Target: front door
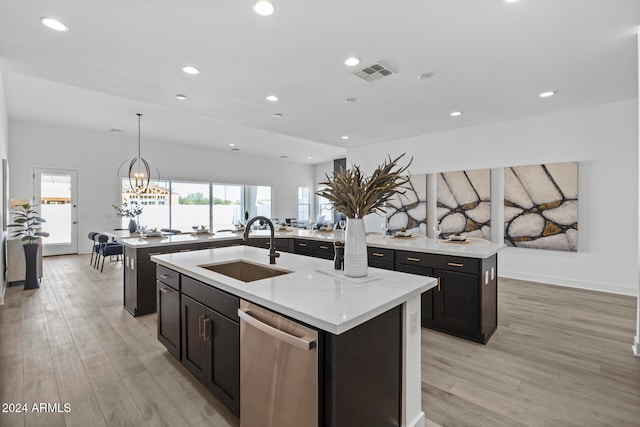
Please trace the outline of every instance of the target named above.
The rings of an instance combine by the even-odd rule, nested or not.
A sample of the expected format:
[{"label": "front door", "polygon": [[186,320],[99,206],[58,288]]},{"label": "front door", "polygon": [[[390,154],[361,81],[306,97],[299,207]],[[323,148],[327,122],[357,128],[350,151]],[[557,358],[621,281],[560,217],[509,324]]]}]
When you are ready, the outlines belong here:
[{"label": "front door", "polygon": [[34,168],[34,199],[41,216],[46,220],[41,229],[51,234],[49,237],[43,238],[43,256],[51,255],[74,254],[78,252],[77,199],[77,171],[73,170]]}]

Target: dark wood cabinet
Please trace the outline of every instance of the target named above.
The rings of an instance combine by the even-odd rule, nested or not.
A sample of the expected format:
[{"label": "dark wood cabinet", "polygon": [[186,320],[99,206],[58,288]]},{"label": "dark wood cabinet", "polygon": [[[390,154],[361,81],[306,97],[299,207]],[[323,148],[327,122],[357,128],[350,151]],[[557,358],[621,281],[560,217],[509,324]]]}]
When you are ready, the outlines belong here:
[{"label": "dark wood cabinet", "polygon": [[371,267],[384,269],[391,270],[395,270],[395,250],[382,248],[369,247],[367,248],[368,262],[368,266]]},{"label": "dark wood cabinet", "polygon": [[181,356],[181,316],[179,282],[180,275],[162,266],[157,266],[157,277],[160,279],[156,281],[157,295],[157,335],[158,339],[176,359],[180,360]]},{"label": "dark wood cabinet", "polygon": [[[290,253],[294,253],[293,246],[293,239],[287,238],[276,238],[275,241],[276,251],[281,252]],[[249,238],[246,243],[249,246],[270,249],[270,238],[259,238]]]},{"label": "dark wood cabinet", "polygon": [[301,239],[293,239],[294,251],[295,254],[310,256],[330,260],[334,259],[335,255],[335,249],[332,241],[321,241]]},{"label": "dark wood cabinet", "polygon": [[[240,379],[239,364],[239,325],[237,318],[238,298],[188,277],[183,276],[182,280],[184,284],[182,296],[182,364],[201,382],[226,406],[237,416],[239,416],[239,383]],[[218,308],[225,313],[231,313],[235,304],[235,317],[231,319],[213,308]],[[198,296],[214,307],[210,307],[192,298]]]},{"label": "dark wood cabinet", "polygon": [[421,253],[406,251],[395,251],[395,267],[397,271],[434,277],[438,279],[438,286],[423,293],[421,299],[421,325],[425,327],[482,343],[486,343],[497,327],[497,254],[485,259],[468,258],[456,256]]},{"label": "dark wood cabinet", "polygon": [[157,310],[156,264],[150,260],[151,256],[169,253],[181,252],[227,246],[238,244],[238,240],[203,242],[195,242],[169,245],[147,248],[133,248],[125,245],[124,254],[124,273],[123,277],[124,297],[124,308],[134,316],[152,313]]}]

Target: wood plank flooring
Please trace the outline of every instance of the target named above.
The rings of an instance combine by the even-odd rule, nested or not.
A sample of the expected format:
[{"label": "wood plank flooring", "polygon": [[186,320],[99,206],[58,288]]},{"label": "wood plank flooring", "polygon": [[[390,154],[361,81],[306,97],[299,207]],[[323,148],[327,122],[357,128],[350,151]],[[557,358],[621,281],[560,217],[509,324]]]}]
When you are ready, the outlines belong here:
[{"label": "wood plank flooring", "polygon": [[[640,426],[640,360],[631,353],[635,321],[636,298],[502,279],[499,283],[499,328],[488,344],[484,346],[423,329],[422,384],[423,409],[427,415],[427,426]],[[122,309],[122,270],[120,264],[107,263],[102,274],[89,266],[89,255],[45,257],[43,283],[39,290],[25,291],[19,287],[8,288],[0,312],[0,403],[70,403],[71,412],[0,413],[0,426],[213,426],[218,427],[239,426],[238,420],[228,411],[172,357],[156,339],[155,314],[134,318]]]}]

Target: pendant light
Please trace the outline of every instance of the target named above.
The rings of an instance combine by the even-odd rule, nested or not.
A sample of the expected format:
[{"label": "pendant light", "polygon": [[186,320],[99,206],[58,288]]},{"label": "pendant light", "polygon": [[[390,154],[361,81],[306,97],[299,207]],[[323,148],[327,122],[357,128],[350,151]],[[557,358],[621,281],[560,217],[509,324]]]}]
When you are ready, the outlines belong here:
[{"label": "pendant light", "polygon": [[118,169],[118,176],[124,191],[130,191],[138,195],[147,192],[150,187],[157,186],[159,178],[159,171],[153,164],[145,159],[141,155],[141,120],[142,114],[137,113],[138,119],[138,146],[137,157],[123,162]]}]

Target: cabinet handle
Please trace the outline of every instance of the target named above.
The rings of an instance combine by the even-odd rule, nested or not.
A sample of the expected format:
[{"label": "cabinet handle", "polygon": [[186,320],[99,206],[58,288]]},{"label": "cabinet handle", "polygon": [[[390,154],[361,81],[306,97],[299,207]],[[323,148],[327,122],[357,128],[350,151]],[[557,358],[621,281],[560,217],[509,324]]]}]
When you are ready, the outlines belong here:
[{"label": "cabinet handle", "polygon": [[207,335],[207,324],[211,324],[210,319],[205,316],[204,315],[203,322],[203,330],[204,328],[203,335],[203,340],[205,341],[209,341],[210,337],[208,333]]},{"label": "cabinet handle", "polygon": [[147,254],[150,256],[159,255],[163,254],[160,252],[154,252],[152,253]]},{"label": "cabinet handle", "polygon": [[198,334],[198,338],[202,338],[203,337],[202,326],[202,321],[205,316],[199,316],[198,321],[198,328],[199,330]]},{"label": "cabinet handle", "polygon": [[406,261],[413,261],[417,262],[422,261],[418,258],[410,257],[405,258],[408,260]]},{"label": "cabinet handle", "polygon": [[439,293],[441,290],[441,279],[439,276],[437,279],[437,289]]},{"label": "cabinet handle", "polygon": [[330,248],[327,246],[320,246],[319,245],[320,249],[325,249],[326,250]]},{"label": "cabinet handle", "polygon": [[171,292],[172,291],[168,288],[164,287],[159,289],[160,291],[161,292],[166,294]]},{"label": "cabinet handle", "polygon": [[384,254],[380,253],[373,252],[372,255],[378,257],[384,257]]},{"label": "cabinet handle", "polygon": [[171,278],[172,276],[167,274],[163,274],[159,276],[161,278],[166,280]]},{"label": "cabinet handle", "polygon": [[459,263],[448,262],[448,266],[457,267],[463,267],[464,265],[465,264]]},{"label": "cabinet handle", "polygon": [[268,246],[270,245],[270,242],[266,241],[268,242],[265,242],[265,245]]},{"label": "cabinet handle", "polygon": [[192,251],[192,249],[182,249],[178,252],[188,252]]},{"label": "cabinet handle", "polygon": [[306,247],[308,245],[305,243],[299,243],[299,247],[300,246]]}]

